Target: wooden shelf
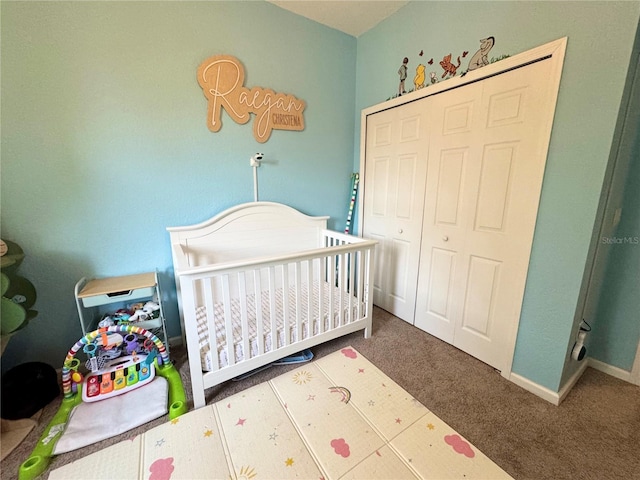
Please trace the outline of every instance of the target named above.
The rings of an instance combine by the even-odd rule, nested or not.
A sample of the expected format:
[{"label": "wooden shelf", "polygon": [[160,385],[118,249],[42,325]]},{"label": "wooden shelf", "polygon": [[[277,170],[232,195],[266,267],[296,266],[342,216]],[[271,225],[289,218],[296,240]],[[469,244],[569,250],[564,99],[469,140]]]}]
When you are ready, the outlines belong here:
[{"label": "wooden shelf", "polygon": [[155,273],[151,272],[141,274],[90,280],[78,294],[78,298],[83,298],[95,296],[104,295],[115,292],[121,292],[152,287],[156,286],[156,280]]}]

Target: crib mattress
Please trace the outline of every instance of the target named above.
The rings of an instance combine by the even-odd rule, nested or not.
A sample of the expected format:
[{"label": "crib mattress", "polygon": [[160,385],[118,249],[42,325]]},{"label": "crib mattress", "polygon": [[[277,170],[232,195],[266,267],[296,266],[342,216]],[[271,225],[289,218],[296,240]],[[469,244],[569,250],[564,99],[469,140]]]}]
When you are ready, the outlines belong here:
[{"label": "crib mattress", "polygon": [[[323,327],[325,331],[338,325],[341,311],[343,324],[357,318],[358,299],[343,291],[340,300],[340,289],[325,282],[313,284],[313,295],[311,295],[311,323],[314,336],[320,332],[319,312],[320,284],[323,289]],[[289,314],[289,343],[306,339],[309,335],[309,286],[304,284],[300,286],[300,310],[302,330],[301,337],[298,339],[297,324],[297,303],[296,293],[297,289],[293,286],[289,288],[285,299],[283,294],[286,290],[280,289],[275,290],[275,305],[278,349],[285,344],[284,313],[286,304]],[[203,371],[215,370],[211,356],[212,350],[207,324],[207,310],[204,305],[196,308],[196,319],[201,361]],[[224,315],[225,306],[223,302],[214,303],[215,335],[217,340],[215,348],[220,368],[228,366],[227,342]],[[234,297],[231,301],[235,363],[244,360],[240,299]],[[259,351],[255,294],[249,294],[246,298],[251,353],[250,358],[257,356]],[[271,351],[272,346],[271,323],[271,299],[268,291],[262,291],[261,295],[263,330],[264,353]],[[333,309],[329,309],[331,294],[333,294]],[[349,315],[349,305],[351,305],[351,315]],[[329,315],[330,310],[334,311]]]}]

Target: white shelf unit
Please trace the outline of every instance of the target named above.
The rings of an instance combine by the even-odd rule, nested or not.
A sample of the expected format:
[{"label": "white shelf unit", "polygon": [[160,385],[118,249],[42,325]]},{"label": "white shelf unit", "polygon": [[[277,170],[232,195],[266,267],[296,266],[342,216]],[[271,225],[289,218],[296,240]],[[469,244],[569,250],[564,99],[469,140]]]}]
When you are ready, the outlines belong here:
[{"label": "white shelf unit", "polygon": [[137,302],[155,301],[160,307],[160,313],[157,318],[131,323],[133,325],[151,331],[165,344],[165,348],[169,351],[168,337],[166,333],[165,318],[162,299],[156,272],[114,277],[90,279],[84,277],[79,280],[75,287],[75,297],[82,331],[84,335],[98,328],[98,323],[103,316],[108,313],[113,313],[120,309]]}]

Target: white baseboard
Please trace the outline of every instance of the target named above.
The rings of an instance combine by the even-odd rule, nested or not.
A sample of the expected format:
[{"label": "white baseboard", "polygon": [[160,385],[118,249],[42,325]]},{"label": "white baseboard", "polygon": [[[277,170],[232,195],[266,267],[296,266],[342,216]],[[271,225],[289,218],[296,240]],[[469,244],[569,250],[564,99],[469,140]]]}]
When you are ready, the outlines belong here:
[{"label": "white baseboard", "polygon": [[580,378],[586,369],[589,363],[586,361],[581,364],[580,368],[576,371],[558,392],[551,390],[513,372],[509,375],[509,380],[528,391],[549,402],[557,406],[561,403]]},{"label": "white baseboard", "polygon": [[559,394],[528,379],[512,372],[509,377],[510,381],[541,398],[557,406],[560,402],[560,398]]},{"label": "white baseboard", "polygon": [[590,366],[589,360],[588,358],[580,364],[580,366],[578,369],[569,379],[562,387],[559,392],[559,399],[561,403],[570,391],[575,385],[581,377],[584,372],[588,366]]},{"label": "white baseboard", "polygon": [[612,366],[596,359],[588,357],[581,364],[579,368],[562,387],[559,392],[555,392],[513,372],[509,375],[508,379],[517,385],[545,400],[555,405],[559,405],[575,385],[583,374],[587,367],[590,367],[624,381],[635,384],[632,372],[624,370],[618,367]]},{"label": "white baseboard", "polygon": [[605,363],[600,361],[593,358],[589,358],[588,361],[590,367],[619,379],[626,381],[630,383],[634,383],[632,380],[631,372],[622,369]]}]

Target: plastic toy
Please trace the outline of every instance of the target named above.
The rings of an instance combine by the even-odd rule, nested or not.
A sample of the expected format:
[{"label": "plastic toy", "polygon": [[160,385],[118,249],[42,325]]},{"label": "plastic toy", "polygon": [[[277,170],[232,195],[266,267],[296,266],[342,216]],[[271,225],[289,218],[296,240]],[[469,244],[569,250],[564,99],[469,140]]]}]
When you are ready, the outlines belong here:
[{"label": "plastic toy", "polygon": [[130,391],[131,390],[142,386],[152,381],[155,377],[155,366],[153,362],[157,354],[155,348],[150,355],[127,356],[122,357],[106,364],[105,367],[87,376],[83,383],[82,392],[83,401],[88,402],[92,402],[101,400]]},{"label": "plastic toy", "polygon": [[130,317],[128,321],[134,322],[143,320],[147,320],[153,318],[157,315],[156,312],[159,312],[160,306],[155,302],[150,301],[142,305],[141,303],[135,304],[131,307],[134,312]]},{"label": "plastic toy", "polygon": [[[66,425],[73,408],[82,402],[83,396],[80,392],[74,391],[73,385],[79,364],[74,357],[77,352],[89,345],[96,345],[96,340],[103,335],[112,332],[127,334],[134,334],[144,337],[146,346],[153,344],[154,347],[149,355],[139,355],[137,382],[141,382],[151,376],[151,370],[167,380],[169,403],[168,413],[171,420],[187,412],[186,398],[179,372],[170,361],[164,344],[152,333],[139,327],[129,326],[113,326],[89,332],[69,350],[62,367],[62,382],[64,397],[58,411],[45,429],[29,458],[19,467],[19,480],[33,480],[46,470],[56,443],[64,429],[60,425]],[[116,394],[125,393],[128,383],[131,387],[134,383],[133,374],[130,383],[129,376],[124,376],[124,368],[118,370],[117,365],[110,364],[109,368],[113,368],[114,376],[102,379],[99,386],[101,395]],[[98,354],[97,350],[89,347],[96,359]],[[88,374],[83,386],[87,384],[90,377]],[[130,367],[131,365],[127,363],[121,365]]]},{"label": "plastic toy", "polygon": [[84,381],[84,376],[77,370],[80,365],[80,361],[75,358],[66,365],[68,369],[72,372],[71,377],[73,384],[80,384]]}]

